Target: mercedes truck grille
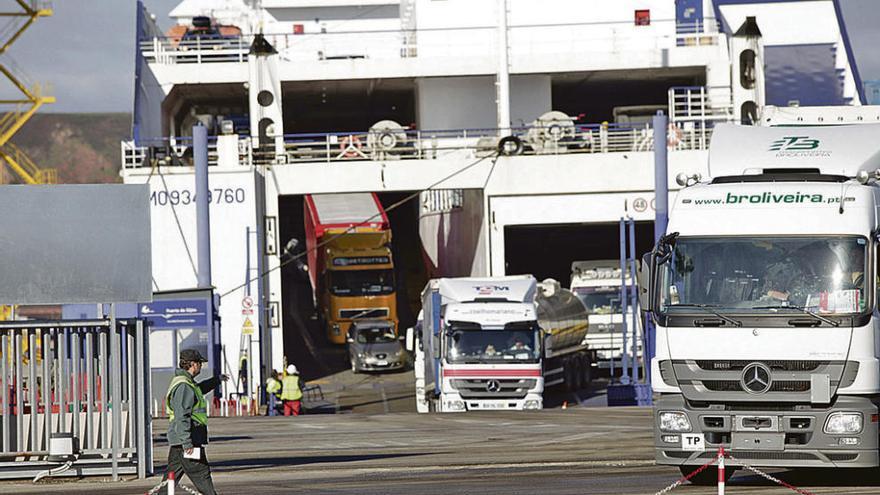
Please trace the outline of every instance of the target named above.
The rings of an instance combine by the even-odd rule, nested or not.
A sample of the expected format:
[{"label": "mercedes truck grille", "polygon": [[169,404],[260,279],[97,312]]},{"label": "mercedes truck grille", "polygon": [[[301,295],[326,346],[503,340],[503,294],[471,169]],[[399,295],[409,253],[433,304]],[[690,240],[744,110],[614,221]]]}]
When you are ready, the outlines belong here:
[{"label": "mercedes truck grille", "polygon": [[[813,371],[817,369],[821,366],[826,366],[831,363],[828,361],[816,361],[794,360],[783,361],[777,360],[760,361],[772,370],[787,371]],[[710,371],[722,371],[726,370],[741,371],[749,364],[755,361],[739,360],[698,360],[694,362],[700,369]]]},{"label": "mercedes truck grille", "polygon": [[[804,392],[809,391],[811,382],[807,380],[796,380],[792,381],[774,381],[770,386],[768,392]],[[719,392],[738,392],[743,390],[739,380],[703,380],[702,382],[704,387],[709,390]]]},{"label": "mercedes truck grille", "polygon": [[463,399],[521,399],[525,397],[530,389],[534,388],[537,381],[534,379],[498,379],[490,378],[488,379],[452,379],[450,383],[452,387],[458,391]]},{"label": "mercedes truck grille", "polygon": [[[691,402],[715,401],[730,402],[744,401],[765,403],[780,402],[790,402],[811,403],[813,395],[823,396],[829,392],[833,397],[839,387],[847,387],[854,383],[860,363],[853,361],[785,360],[748,361],[744,360],[673,360],[660,363],[660,369],[664,382],[674,381],[681,389],[684,396]],[[817,380],[821,383],[825,376],[830,390],[812,390]]]}]

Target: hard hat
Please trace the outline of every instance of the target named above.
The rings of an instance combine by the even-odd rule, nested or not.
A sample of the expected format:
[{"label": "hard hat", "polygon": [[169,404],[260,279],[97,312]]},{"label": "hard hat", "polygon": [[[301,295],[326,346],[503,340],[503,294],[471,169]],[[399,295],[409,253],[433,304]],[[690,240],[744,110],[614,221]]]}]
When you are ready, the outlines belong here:
[{"label": "hard hat", "polygon": [[287,374],[291,375],[293,374],[297,374],[298,372],[296,365],[290,364],[287,368]]}]

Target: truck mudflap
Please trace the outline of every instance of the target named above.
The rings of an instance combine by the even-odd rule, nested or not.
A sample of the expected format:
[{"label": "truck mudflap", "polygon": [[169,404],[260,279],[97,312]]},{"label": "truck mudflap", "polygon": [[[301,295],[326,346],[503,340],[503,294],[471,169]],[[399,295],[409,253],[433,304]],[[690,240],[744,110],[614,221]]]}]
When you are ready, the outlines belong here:
[{"label": "truck mudflap", "polygon": [[[878,452],[878,397],[838,396],[830,406],[820,407],[800,404],[789,408],[777,404],[772,408],[760,409],[730,404],[725,409],[689,408],[680,394],[659,396],[654,405],[654,429],[655,459],[657,464],[674,465],[703,465],[716,454],[721,445],[735,458],[752,466],[773,467],[850,467],[854,468],[877,467],[880,463]],[[861,414],[861,429],[846,433],[827,433],[830,417],[842,414]],[[690,426],[689,431],[660,431],[660,417],[663,412],[685,414]]]}]

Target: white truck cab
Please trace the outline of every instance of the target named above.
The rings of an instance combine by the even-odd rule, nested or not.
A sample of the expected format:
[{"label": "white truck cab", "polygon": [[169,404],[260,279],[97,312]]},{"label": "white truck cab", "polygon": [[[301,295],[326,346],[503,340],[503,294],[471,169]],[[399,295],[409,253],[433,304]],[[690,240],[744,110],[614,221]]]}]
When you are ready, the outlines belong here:
[{"label": "white truck cab", "polygon": [[423,307],[419,322],[408,339],[415,353],[416,403],[418,412],[459,412],[473,410],[509,410],[542,409],[544,380],[542,374],[542,339],[537,319],[535,299],[537,284],[532,276],[511,276],[513,277],[436,279],[430,281],[423,292]]},{"label": "white truck cab", "polygon": [[[691,185],[694,179],[680,178],[681,189],[671,206],[667,232],[647,261],[649,275],[642,306],[650,308],[656,328],[656,354],[651,363],[655,429],[655,458],[659,464],[679,465],[683,473],[692,473],[723,447],[743,462],[757,466],[802,467],[878,467],[878,403],[880,399],[880,324],[877,317],[877,272],[880,195],[880,124],[859,126],[755,128],[723,125],[715,128],[710,153],[710,178]],[[712,482],[714,470],[700,472],[696,481]]]},{"label": "white truck cab", "polygon": [[[630,337],[627,343],[627,351],[631,352],[632,340],[633,318],[630,312],[623,316],[621,301],[621,272],[619,260],[593,260],[572,262],[571,281],[571,290],[583,303],[587,312],[590,330],[585,339],[589,347],[596,352],[598,368],[607,369],[612,368],[612,361],[616,368],[620,370],[623,353],[623,325],[624,319]],[[642,357],[641,347],[642,337],[641,318],[634,322],[637,326],[637,359]],[[628,287],[632,286],[632,280],[627,270],[626,283]]]}]

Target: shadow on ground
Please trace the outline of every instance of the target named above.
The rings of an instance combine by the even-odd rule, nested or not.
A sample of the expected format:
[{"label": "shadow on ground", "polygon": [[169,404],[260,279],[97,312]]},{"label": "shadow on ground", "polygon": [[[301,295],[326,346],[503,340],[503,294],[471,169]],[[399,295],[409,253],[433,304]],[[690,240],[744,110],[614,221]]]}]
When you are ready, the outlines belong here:
[{"label": "shadow on ground", "polygon": [[401,453],[397,454],[375,454],[353,455],[307,456],[266,457],[250,459],[239,459],[211,462],[212,471],[223,472],[229,472],[266,467],[297,466],[324,463],[342,463],[410,457],[427,455],[431,453]]}]

